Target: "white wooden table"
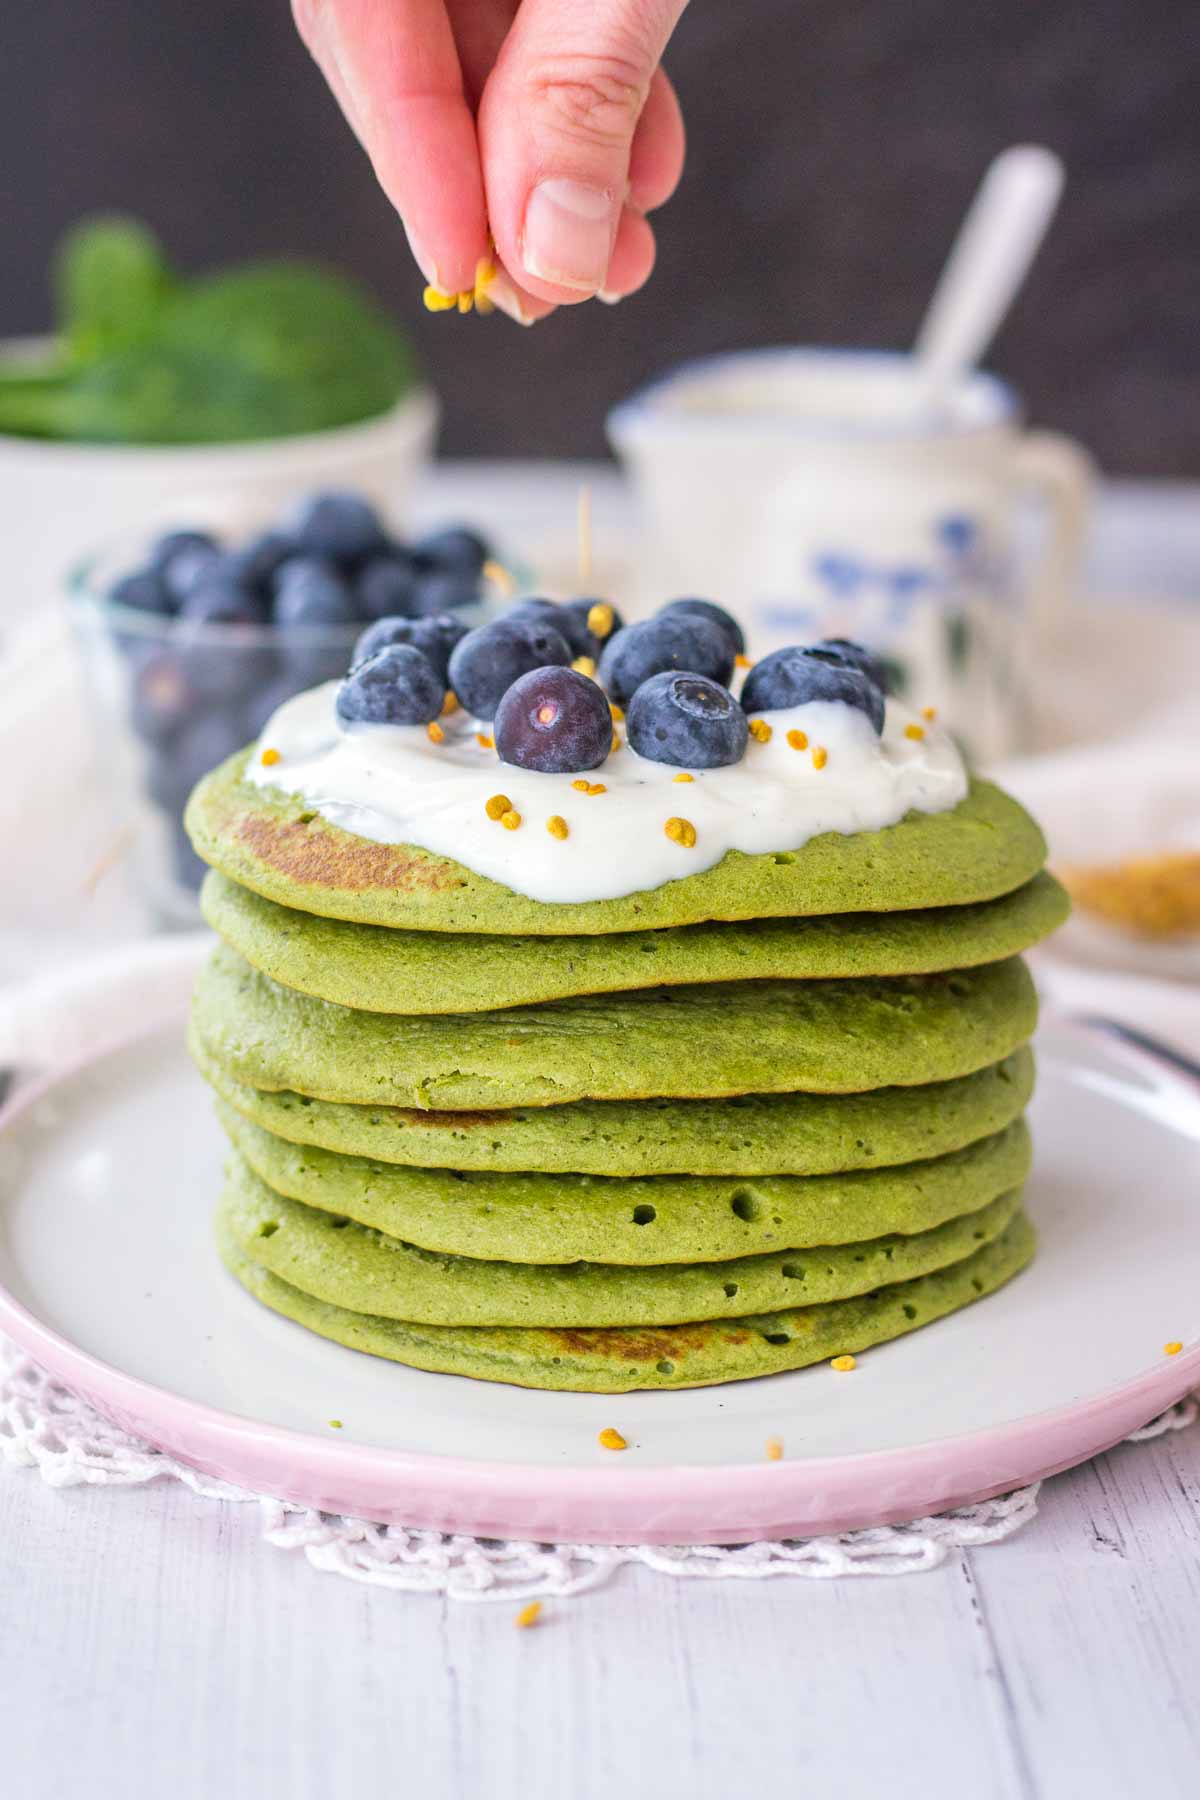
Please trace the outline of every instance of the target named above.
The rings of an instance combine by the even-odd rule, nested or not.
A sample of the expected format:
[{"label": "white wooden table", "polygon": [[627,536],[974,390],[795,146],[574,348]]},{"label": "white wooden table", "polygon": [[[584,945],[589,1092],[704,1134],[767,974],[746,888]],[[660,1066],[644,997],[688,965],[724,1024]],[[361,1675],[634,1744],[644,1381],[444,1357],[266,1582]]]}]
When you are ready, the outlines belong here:
[{"label": "white wooden table", "polygon": [[626,1569],[609,1587],[572,1601],[549,1603],[534,1630],[516,1630],[513,1603],[478,1605],[387,1593],[314,1572],[301,1557],[259,1542],[257,1508],[201,1501],[171,1482],[140,1490],[47,1490],[33,1473],[0,1474],[0,1793],[21,1800],[389,1800],[604,1800],[621,1795],[727,1800],[760,1792],[822,1795],[831,1800],[1110,1800],[1193,1800],[1200,1785],[1200,1426],[1143,1445],[1123,1447],[1044,1488],[1039,1518],[1012,1541],[954,1555],[936,1572],[890,1579],[685,1583]]},{"label": "white wooden table", "polygon": [[[894,1579],[682,1583],[628,1569],[605,1590],[548,1606],[535,1630],[517,1631],[514,1604],[472,1605],[387,1593],[314,1572],[302,1558],[261,1544],[257,1508],[201,1501],[171,1482],[140,1490],[47,1489],[33,1473],[0,1471],[0,1795],[5,1800],[431,1800],[604,1800],[621,1795],[731,1800],[761,1792],[852,1800],[1131,1800],[1195,1800],[1200,1782],[1200,1427],[1120,1450],[1046,1486],[1038,1520],[1007,1544],[953,1555],[937,1572]],[[1109,520],[1109,541],[1135,541],[1143,511],[1128,494]],[[23,917],[0,967],[26,970],[35,944]],[[1178,593],[1196,587],[1197,558],[1188,555],[1165,582]],[[129,922],[92,913],[91,935],[126,935]],[[471,482],[440,508],[473,512]],[[59,932],[46,942],[55,957],[76,940]]]}]

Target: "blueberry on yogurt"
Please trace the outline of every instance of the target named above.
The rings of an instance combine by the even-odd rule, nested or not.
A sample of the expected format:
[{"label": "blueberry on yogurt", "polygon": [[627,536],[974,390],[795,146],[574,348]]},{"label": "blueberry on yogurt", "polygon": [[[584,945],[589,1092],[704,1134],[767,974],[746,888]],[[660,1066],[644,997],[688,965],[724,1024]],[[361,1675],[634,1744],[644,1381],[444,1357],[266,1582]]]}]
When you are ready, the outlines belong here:
[{"label": "blueberry on yogurt", "polygon": [[882,659],[856,641],[835,637],[821,640],[810,648],[810,654],[824,661],[838,663],[857,669],[875,683],[885,695],[890,691],[890,681],[887,669]]},{"label": "blueberry on yogurt", "polygon": [[748,718],[727,688],[703,676],[667,671],[653,676],[636,690],[627,709],[626,728],[629,746],[641,757],[685,769],[707,769],[735,764],[744,756],[748,739]]},{"label": "blueberry on yogurt", "polygon": [[336,708],[339,721],[345,724],[421,725],[435,720],[442,708],[444,696],[443,684],[426,656],[412,645],[391,644],[354,668],[338,689]]},{"label": "blueberry on yogurt", "polygon": [[821,647],[789,646],[768,654],[749,671],[741,693],[741,706],[749,714],[782,710],[815,701],[839,701],[859,709],[869,718],[876,733],[882,733],[886,706],[881,688],[859,668],[842,659],[831,660],[820,653]]},{"label": "blueberry on yogurt", "polygon": [[659,609],[659,616],[676,615],[702,617],[717,625],[728,636],[734,656],[745,654],[746,646],[744,634],[738,621],[726,610],[713,602],[698,598],[682,598],[671,602]]},{"label": "blueberry on yogurt", "polygon": [[572,661],[569,645],[560,632],[535,620],[503,617],[470,631],[455,647],[449,659],[449,684],[466,710],[483,721],[492,719],[506,690],[522,675],[553,665],[566,666]]},{"label": "blueberry on yogurt", "polygon": [[351,662],[352,669],[390,644],[409,644],[420,650],[429,660],[445,687],[447,683],[449,657],[456,644],[467,635],[468,627],[452,615],[438,615],[433,617],[413,618],[403,616],[381,617],[361,633],[354,646]]},{"label": "blueberry on yogurt", "polygon": [[653,675],[667,671],[681,671],[703,676],[727,687],[734,669],[735,654],[725,630],[706,617],[672,611],[615,632],[606,645],[599,665],[599,678],[616,704],[626,708],[635,691]]},{"label": "blueberry on yogurt", "polygon": [[608,756],[612,740],[612,722],[608,699],[595,681],[570,667],[546,666],[522,675],[505,692],[495,712],[494,731],[495,747],[501,760],[514,766],[543,773],[580,773],[598,768]]}]

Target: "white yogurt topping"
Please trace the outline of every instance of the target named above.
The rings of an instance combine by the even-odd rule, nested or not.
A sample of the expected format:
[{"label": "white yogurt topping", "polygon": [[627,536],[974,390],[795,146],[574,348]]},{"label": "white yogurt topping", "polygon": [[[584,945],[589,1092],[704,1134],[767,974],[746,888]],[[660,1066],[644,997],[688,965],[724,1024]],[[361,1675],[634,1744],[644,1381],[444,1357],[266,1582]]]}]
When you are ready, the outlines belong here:
[{"label": "white yogurt topping", "polygon": [[[459,714],[443,719],[444,742],[432,742],[425,727],[340,726],[334,713],[338,682],[328,682],[283,704],[268,721],[244,776],[253,785],[298,795],[329,821],[359,836],[382,843],[409,843],[452,858],[530,898],[548,902],[578,902],[622,897],[713,866],[732,848],[752,854],[795,850],[819,833],[870,831],[896,823],[911,809],[932,813],[953,808],[967,795],[967,776],[949,734],[890,700],[882,740],[861,711],[840,702],[814,702],[763,716],[773,729],[768,744],[752,739],[740,764],[694,773],[691,782],[675,782],[680,769],[642,759],[625,744],[585,778],[608,791],[591,796],[572,787],[579,775],[530,773],[506,764],[477,741],[476,731],[491,732]],[[487,817],[485,802],[497,793],[506,795],[523,821],[514,831]],[[670,817],[687,819],[695,828],[695,845],[688,849],[664,833]],[[568,838],[551,836],[546,822],[555,813],[568,823]],[[807,734],[809,748],[797,750],[787,742],[791,729]],[[261,752],[277,750],[280,759],[264,767]],[[826,751],[824,767],[815,767],[812,749]],[[908,725],[920,725],[922,738],[906,736]]]}]

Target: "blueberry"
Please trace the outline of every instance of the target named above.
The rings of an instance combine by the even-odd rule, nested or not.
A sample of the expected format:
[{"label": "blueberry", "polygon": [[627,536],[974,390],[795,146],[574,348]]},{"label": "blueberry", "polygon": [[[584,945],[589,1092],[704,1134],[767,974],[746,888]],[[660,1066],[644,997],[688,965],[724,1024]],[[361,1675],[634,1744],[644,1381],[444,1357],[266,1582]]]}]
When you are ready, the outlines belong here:
[{"label": "blueberry", "polygon": [[387,536],[374,508],[358,494],[344,491],[324,491],[310,496],[298,509],[292,525],[292,534],[299,550],[304,554],[325,557],[344,568],[352,568],[387,549]]},{"label": "blueberry", "polygon": [[458,575],[477,583],[490,553],[489,547],[478,534],[465,527],[451,527],[426,535],[410,547],[420,567],[439,574]]},{"label": "blueberry", "polygon": [[590,601],[561,604],[544,598],[530,597],[520,601],[508,609],[503,616],[507,619],[532,620],[557,630],[567,642],[573,658],[585,656],[598,660],[600,652],[600,642],[586,626],[586,612],[582,616],[578,607],[590,608],[595,603]]},{"label": "blueberry", "polygon": [[417,574],[411,557],[397,549],[370,559],[358,574],[355,585],[356,599],[360,616],[371,621],[396,616],[415,616],[417,612]]},{"label": "blueberry", "polygon": [[129,706],[130,721],[133,729],[144,741],[157,745],[165,744],[194,710],[198,699],[197,691],[190,677],[185,657],[167,644],[153,648],[132,677]]},{"label": "blueberry", "polygon": [[815,647],[789,646],[768,654],[747,674],[740,701],[747,714],[780,710],[812,701],[840,701],[859,708],[869,717],[876,732],[882,732],[885,709],[883,692],[862,670],[844,661],[831,660],[813,652]]},{"label": "blueberry", "polygon": [[158,573],[151,569],[143,569],[128,574],[117,580],[109,591],[108,598],[111,604],[145,613],[168,616],[175,611],[173,599]]},{"label": "blueberry", "polygon": [[180,609],[178,644],[190,681],[198,694],[209,700],[234,699],[250,692],[277,673],[277,658],[272,648],[264,641],[264,604],[231,579],[224,567],[212,574],[201,577],[187,595]]},{"label": "blueberry", "polygon": [[420,650],[429,660],[445,686],[448,681],[448,661],[453,648],[467,633],[468,628],[458,619],[448,614],[430,618],[391,617],[378,620],[364,631],[355,643],[351,660],[352,669],[390,644],[409,644]]},{"label": "blueberry", "polygon": [[701,674],[727,687],[733,672],[735,657],[725,632],[710,620],[698,615],[671,613],[629,626],[612,636],[604,649],[599,668],[599,678],[617,704],[625,708],[637,688],[654,674],[670,670]]},{"label": "blueberry", "polygon": [[810,654],[823,661],[837,663],[857,669],[876,685],[886,695],[892,686],[883,660],[857,642],[841,638],[827,638],[810,647]]},{"label": "blueberry", "polygon": [[[560,623],[558,627],[567,638],[576,655],[588,655],[598,662],[607,641],[625,625],[622,617],[610,603],[593,598],[584,597],[569,600],[561,604],[559,611],[569,622],[569,630]],[[606,607],[612,619],[603,635],[594,632],[588,622],[593,609],[599,606]]]},{"label": "blueberry", "polygon": [[146,772],[146,789],[161,808],[174,815],[181,813],[193,788],[202,777],[244,745],[248,737],[243,711],[236,705],[211,707],[186,721],[175,736],[152,756]]},{"label": "blueberry", "polygon": [[277,572],[283,562],[297,553],[296,540],[289,534],[279,530],[267,530],[250,539],[246,544],[228,554],[227,562],[239,583],[251,592],[267,597]]},{"label": "blueberry", "polygon": [[280,652],[285,670],[305,687],[343,676],[350,662],[350,632],[358,617],[352,589],[332,565],[323,558],[295,556],[282,563],[276,578],[273,617],[282,639]]},{"label": "blueberry", "polygon": [[612,744],[612,719],[607,697],[596,682],[569,667],[547,666],[522,675],[505,691],[495,712],[494,732],[495,746],[502,761],[521,768],[546,773],[576,773],[594,769],[606,760]]},{"label": "blueberry", "polygon": [[239,583],[222,561],[206,570],[189,590],[180,607],[180,619],[191,624],[201,624],[261,627],[266,624],[266,609],[262,601]]},{"label": "blueberry", "polygon": [[216,573],[222,562],[222,555],[215,545],[188,545],[179,549],[163,567],[160,578],[177,609],[187,595],[203,578]]},{"label": "blueberry", "polygon": [[435,573],[424,574],[418,583],[415,600],[416,610],[422,614],[438,614],[477,605],[480,598],[478,579],[459,573]]},{"label": "blueberry", "polygon": [[165,575],[170,565],[179,554],[186,552],[205,551],[214,552],[219,548],[215,539],[209,532],[193,529],[180,529],[163,534],[154,542],[150,554],[150,566],[158,574]]},{"label": "blueberry", "polygon": [[746,647],[744,634],[738,621],[728,612],[717,604],[707,600],[694,598],[683,598],[671,602],[659,609],[659,616],[676,614],[704,617],[721,628],[727,634],[734,656],[744,654]]},{"label": "blueberry", "polygon": [[504,693],[521,675],[553,665],[566,666],[572,661],[568,643],[558,631],[535,620],[501,618],[470,631],[454,648],[449,661],[449,684],[467,711],[480,719],[492,719]]},{"label": "blueberry", "polygon": [[336,710],[339,720],[345,723],[416,725],[430,722],[440,713],[444,699],[444,686],[427,658],[412,645],[391,644],[357,666],[342,683],[337,696]]},{"label": "blueberry", "polygon": [[627,709],[627,742],[642,758],[687,769],[715,768],[736,763],[744,756],[748,738],[748,719],[728,689],[705,677],[668,671],[653,676],[636,690]]}]

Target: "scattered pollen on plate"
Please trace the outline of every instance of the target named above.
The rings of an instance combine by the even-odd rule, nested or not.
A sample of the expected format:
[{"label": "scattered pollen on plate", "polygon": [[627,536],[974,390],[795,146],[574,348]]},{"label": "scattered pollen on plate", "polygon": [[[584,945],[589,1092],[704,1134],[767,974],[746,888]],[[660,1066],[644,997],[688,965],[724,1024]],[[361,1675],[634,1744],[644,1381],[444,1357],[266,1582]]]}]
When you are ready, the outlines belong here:
[{"label": "scattered pollen on plate", "polygon": [[848,1372],[853,1370],[857,1367],[856,1358],[850,1354],[842,1354],[832,1359],[830,1367],[837,1372]]},{"label": "scattered pollen on plate", "polygon": [[536,1624],[542,1612],[542,1603],[537,1600],[532,1600],[515,1615],[515,1624],[520,1628],[527,1628]]},{"label": "scattered pollen on plate", "polygon": [[611,1451],[624,1451],[628,1446],[627,1441],[621,1433],[611,1426],[603,1429],[598,1435],[597,1441],[601,1447]]}]

